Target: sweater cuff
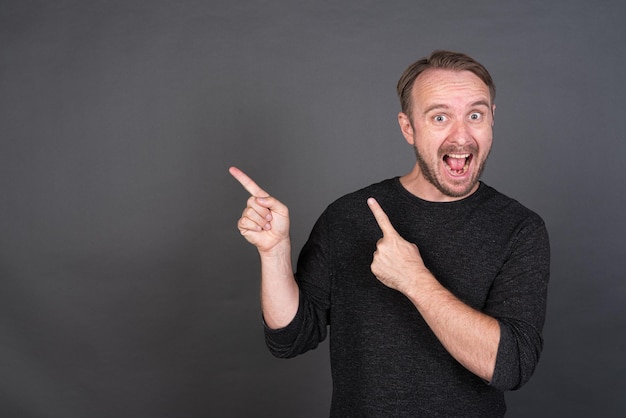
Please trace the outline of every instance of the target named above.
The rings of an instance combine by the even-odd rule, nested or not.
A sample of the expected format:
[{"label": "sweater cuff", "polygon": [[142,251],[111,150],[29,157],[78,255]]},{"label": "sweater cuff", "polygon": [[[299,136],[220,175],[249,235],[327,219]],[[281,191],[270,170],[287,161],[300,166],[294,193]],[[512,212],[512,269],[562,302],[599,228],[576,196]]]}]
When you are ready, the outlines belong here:
[{"label": "sweater cuff", "polygon": [[269,327],[263,317],[263,323],[266,343],[272,354],[278,357],[285,357],[287,353],[292,347],[298,336],[303,323],[303,304],[302,295],[301,293],[297,312],[291,322],[283,328],[273,329]]},{"label": "sweater cuff", "polygon": [[502,391],[513,390],[519,385],[519,351],[511,329],[500,321],[500,343],[498,349],[493,377],[489,385]]}]

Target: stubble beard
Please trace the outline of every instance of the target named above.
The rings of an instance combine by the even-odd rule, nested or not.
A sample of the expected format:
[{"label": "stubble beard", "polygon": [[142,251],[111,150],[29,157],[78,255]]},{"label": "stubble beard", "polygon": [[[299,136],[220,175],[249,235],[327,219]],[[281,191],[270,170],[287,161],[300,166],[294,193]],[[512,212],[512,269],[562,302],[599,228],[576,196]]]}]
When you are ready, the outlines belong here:
[{"label": "stubble beard", "polygon": [[[477,161],[477,174],[471,178],[467,185],[462,189],[453,189],[445,185],[439,178],[437,171],[437,164],[429,164],[419,151],[416,145],[414,143],[413,147],[416,155],[417,163],[424,178],[436,188],[440,192],[446,196],[454,198],[461,198],[470,194],[480,179],[484,170],[486,161],[486,157],[481,161]],[[477,158],[477,154],[476,150],[473,150],[473,158]],[[440,160],[444,156],[439,156]]]}]

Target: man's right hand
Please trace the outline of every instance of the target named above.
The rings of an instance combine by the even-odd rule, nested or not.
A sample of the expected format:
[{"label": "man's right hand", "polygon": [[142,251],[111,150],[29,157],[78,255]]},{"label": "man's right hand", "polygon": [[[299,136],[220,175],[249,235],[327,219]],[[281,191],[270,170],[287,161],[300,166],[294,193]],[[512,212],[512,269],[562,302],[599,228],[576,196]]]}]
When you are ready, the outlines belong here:
[{"label": "man's right hand", "polygon": [[289,219],[288,208],[278,200],[272,197],[255,183],[252,179],[236,167],[230,167],[229,172],[251,195],[243,212],[241,217],[238,222],[238,227],[241,234],[248,241],[257,247],[260,254],[271,254],[273,250],[278,249],[280,243],[289,243]]}]

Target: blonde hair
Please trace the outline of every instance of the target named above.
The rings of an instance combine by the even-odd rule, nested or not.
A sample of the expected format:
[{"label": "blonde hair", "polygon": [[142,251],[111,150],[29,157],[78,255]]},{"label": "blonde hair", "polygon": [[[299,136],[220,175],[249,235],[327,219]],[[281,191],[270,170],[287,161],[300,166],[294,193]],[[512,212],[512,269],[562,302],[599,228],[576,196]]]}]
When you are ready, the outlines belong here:
[{"label": "blonde hair", "polygon": [[496,89],[492,77],[484,66],[466,54],[456,52],[441,50],[435,50],[427,57],[422,58],[409,66],[404,72],[400,78],[397,85],[397,92],[400,100],[402,112],[410,116],[411,108],[411,91],[417,77],[426,70],[431,69],[443,69],[457,71],[470,71],[482,80],[489,88],[492,104],[495,99]]}]

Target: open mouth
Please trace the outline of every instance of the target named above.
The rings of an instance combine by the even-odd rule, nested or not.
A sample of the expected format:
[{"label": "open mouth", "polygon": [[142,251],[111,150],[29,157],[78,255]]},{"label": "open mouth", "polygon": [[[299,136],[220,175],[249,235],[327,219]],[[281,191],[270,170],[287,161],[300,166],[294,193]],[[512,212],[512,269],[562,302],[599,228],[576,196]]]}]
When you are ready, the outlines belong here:
[{"label": "open mouth", "polygon": [[473,157],[473,154],[466,153],[468,154],[445,154],[443,158],[444,163],[447,169],[452,175],[457,176],[462,176],[468,171],[470,163]]}]

